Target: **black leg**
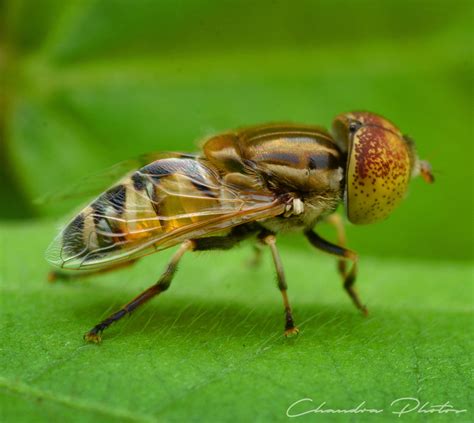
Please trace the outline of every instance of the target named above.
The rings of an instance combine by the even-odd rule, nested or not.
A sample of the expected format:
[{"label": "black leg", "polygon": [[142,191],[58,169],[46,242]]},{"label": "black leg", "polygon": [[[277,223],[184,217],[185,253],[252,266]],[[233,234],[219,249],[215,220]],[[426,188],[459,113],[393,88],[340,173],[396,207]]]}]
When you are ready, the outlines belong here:
[{"label": "black leg", "polygon": [[288,289],[280,256],[276,244],[276,237],[273,233],[263,232],[259,237],[262,243],[270,247],[277,275],[278,287],[280,290],[282,295],[285,311],[285,336],[289,336],[297,334],[299,330],[294,324],[291,307],[289,301],[287,294],[287,289]]},{"label": "black leg", "polygon": [[[333,213],[325,219],[330,224],[336,229],[337,235],[337,239],[338,245],[345,248],[346,246],[346,238],[344,225],[341,216],[337,213]],[[346,260],[342,259],[338,259],[338,270],[344,281],[347,276]]]},{"label": "black leg", "polygon": [[156,284],[153,285],[124,306],[119,310],[98,324],[84,335],[84,339],[89,342],[99,343],[101,340],[101,333],[112,324],[133,311],[138,307],[157,295],[167,290],[170,285],[178,264],[185,252],[193,250],[194,246],[194,241],[185,241],[173,256],[166,269]]},{"label": "black leg", "polygon": [[313,231],[311,230],[305,232],[305,235],[311,244],[315,247],[330,254],[332,254],[347,260],[351,260],[353,263],[349,272],[344,274],[345,277],[344,282],[344,288],[352,300],[354,304],[364,315],[368,314],[367,308],[361,302],[358,295],[353,286],[355,282],[357,273],[357,267],[358,257],[356,253],[343,247],[338,246],[327,241],[322,238]]}]

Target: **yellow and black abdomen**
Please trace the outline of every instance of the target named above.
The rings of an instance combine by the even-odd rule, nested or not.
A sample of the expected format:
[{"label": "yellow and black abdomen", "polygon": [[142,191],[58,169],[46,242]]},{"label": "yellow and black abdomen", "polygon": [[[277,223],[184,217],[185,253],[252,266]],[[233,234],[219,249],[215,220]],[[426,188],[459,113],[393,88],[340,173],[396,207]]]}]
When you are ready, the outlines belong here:
[{"label": "yellow and black abdomen", "polygon": [[180,229],[193,227],[214,217],[224,215],[240,209],[242,201],[238,198],[232,198],[228,191],[223,191],[219,176],[212,168],[196,158],[187,157],[181,158],[177,157],[158,160],[129,175],[99,197],[88,206],[67,225],[50,248],[47,254],[50,260],[58,266],[71,268],[92,267],[94,263],[132,258],[134,253],[143,250],[150,241],[149,248],[167,247],[181,241],[179,237],[167,237],[173,233],[179,233]]}]

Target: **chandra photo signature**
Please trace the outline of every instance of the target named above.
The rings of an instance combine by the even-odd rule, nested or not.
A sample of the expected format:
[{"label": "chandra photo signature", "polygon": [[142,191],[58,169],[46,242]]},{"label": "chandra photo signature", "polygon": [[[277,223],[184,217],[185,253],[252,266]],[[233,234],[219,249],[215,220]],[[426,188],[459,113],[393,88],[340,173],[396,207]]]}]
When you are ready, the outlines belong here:
[{"label": "chandra photo signature", "polygon": [[448,401],[441,404],[432,404],[428,401],[421,402],[418,398],[410,397],[403,397],[392,401],[388,409],[380,408],[372,408],[367,406],[366,401],[363,401],[354,407],[350,408],[332,408],[328,406],[326,401],[316,403],[310,398],[303,398],[296,401],[289,406],[286,411],[286,416],[291,418],[304,416],[311,414],[374,414],[389,413],[394,414],[400,417],[407,414],[415,413],[428,415],[437,414],[458,414],[467,412],[467,409],[457,409]]}]

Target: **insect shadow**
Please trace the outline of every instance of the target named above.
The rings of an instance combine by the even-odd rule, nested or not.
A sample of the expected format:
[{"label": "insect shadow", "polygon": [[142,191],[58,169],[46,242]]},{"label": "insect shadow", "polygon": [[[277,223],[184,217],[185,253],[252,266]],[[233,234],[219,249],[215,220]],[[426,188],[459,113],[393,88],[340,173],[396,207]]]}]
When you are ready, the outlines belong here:
[{"label": "insect shadow", "polygon": [[[274,336],[283,343],[287,340],[280,336],[280,326],[274,317],[282,312],[278,302],[249,304],[214,298],[206,299],[189,296],[169,299],[160,298],[160,302],[150,303],[130,316],[120,323],[111,327],[109,340],[113,340],[119,334],[130,341],[146,336],[166,338],[201,335],[206,338],[209,334],[216,339],[238,338],[243,341],[263,339]],[[345,309],[337,305],[329,306],[315,303],[296,306],[295,310],[301,322],[302,334],[294,338],[304,337],[305,328],[315,336],[321,336],[326,340],[356,333],[372,318],[363,318],[349,307]],[[83,325],[86,316],[104,313],[118,305],[114,302],[103,300],[94,300],[91,304],[75,307],[74,314]]]}]

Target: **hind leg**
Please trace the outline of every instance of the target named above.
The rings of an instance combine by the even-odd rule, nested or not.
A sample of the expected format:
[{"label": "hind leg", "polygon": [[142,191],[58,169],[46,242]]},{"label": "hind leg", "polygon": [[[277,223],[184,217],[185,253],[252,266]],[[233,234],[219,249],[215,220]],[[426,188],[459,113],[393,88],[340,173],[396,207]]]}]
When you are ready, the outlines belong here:
[{"label": "hind leg", "polygon": [[96,325],[88,332],[84,335],[84,339],[88,342],[100,343],[101,339],[101,335],[103,331],[126,315],[129,314],[141,305],[145,303],[155,296],[160,294],[168,289],[172,281],[174,275],[177,269],[178,264],[184,253],[193,249],[194,245],[193,241],[184,241],[181,245],[177,252],[173,256],[168,265],[165,271],[161,276],[157,283],[147,289],[125,305],[119,310],[108,317]]}]

